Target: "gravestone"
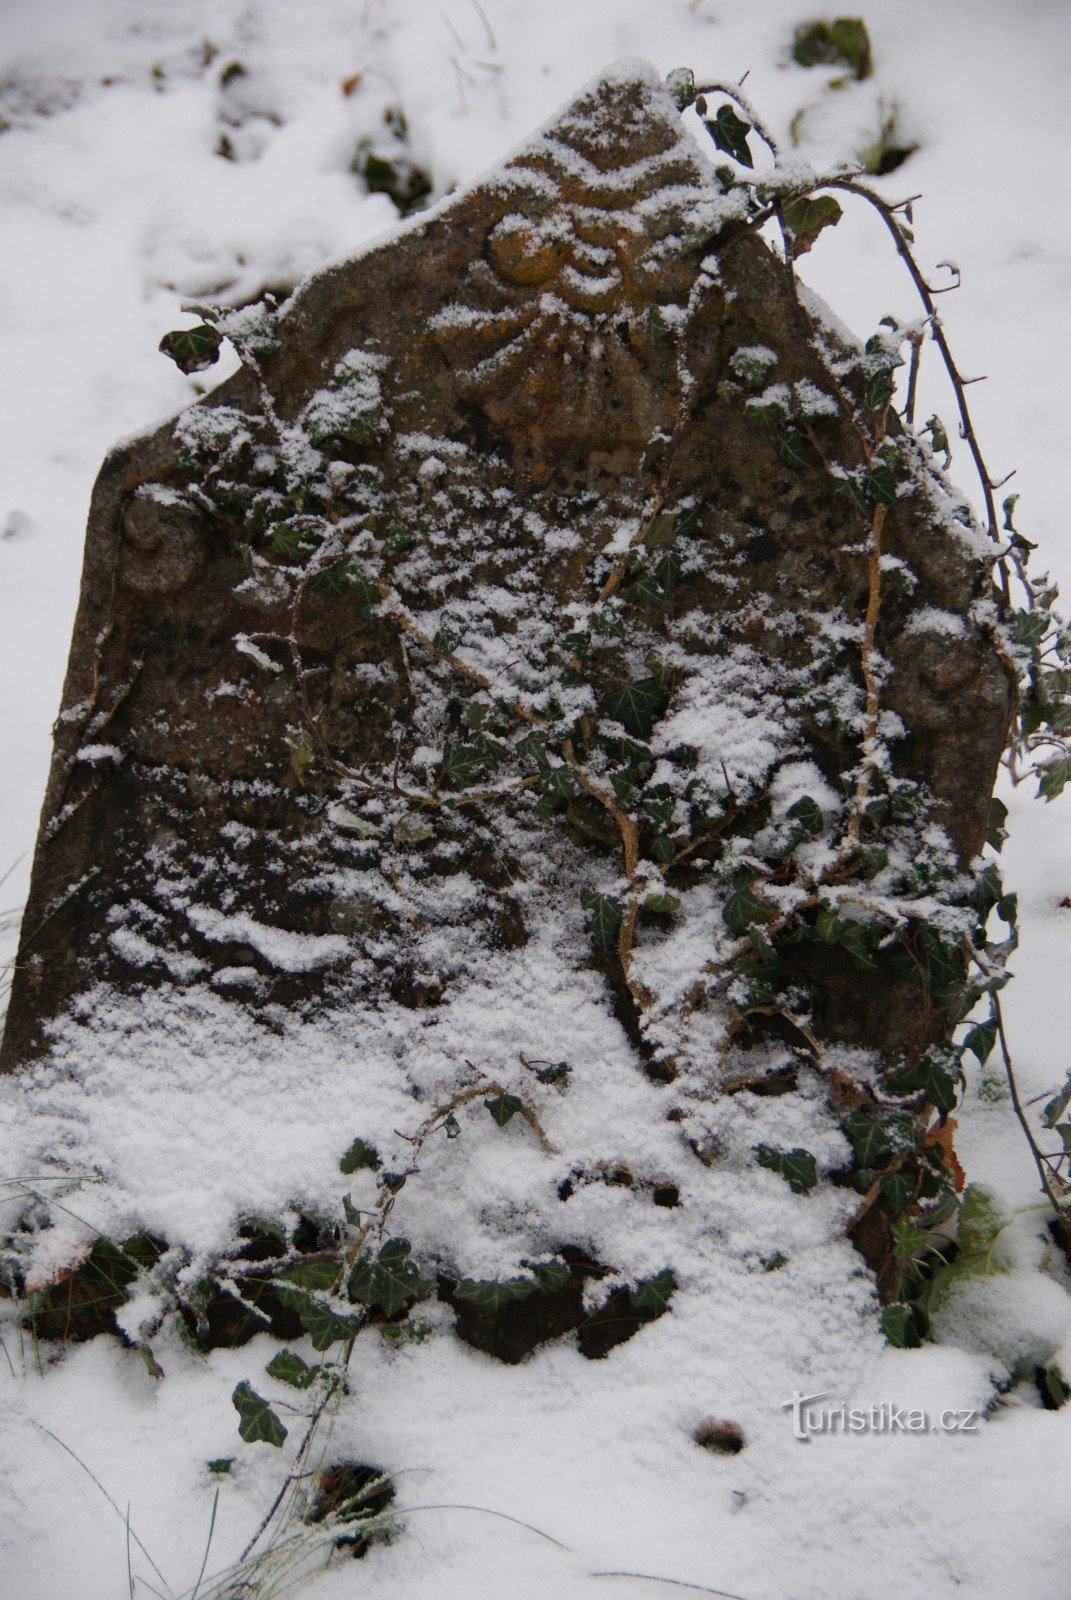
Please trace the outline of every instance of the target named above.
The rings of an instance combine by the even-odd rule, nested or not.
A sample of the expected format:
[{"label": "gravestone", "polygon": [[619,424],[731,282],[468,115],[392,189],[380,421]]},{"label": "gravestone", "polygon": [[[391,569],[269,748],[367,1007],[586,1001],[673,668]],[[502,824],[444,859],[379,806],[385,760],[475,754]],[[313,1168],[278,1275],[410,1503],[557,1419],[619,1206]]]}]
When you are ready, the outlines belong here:
[{"label": "gravestone", "polygon": [[[674,1115],[741,1076],[777,1081],[778,1018],[735,1035],[727,1017],[747,1011],[719,954],[747,935],[747,888],[797,817],[816,857],[845,820],[858,773],[866,698],[860,651],[869,594],[868,524],[843,479],[863,466],[859,440],[830,381],[831,364],[854,395],[864,356],[810,296],[804,303],[650,68],[628,63],[605,76],[497,171],[354,259],[312,277],[280,311],[254,306],[222,322],[246,358],[242,371],[178,418],[110,454],[92,496],[80,602],[4,1044],[5,1071],[49,1061],[60,1030],[65,1071],[119,999],[137,1000],[178,1052],[191,1047],[199,994],[214,994],[276,1032],[288,1018],[398,1016],[401,1030],[448,1005],[457,986],[547,939],[589,973],[634,1049],[638,1069],[679,1086]],[[1010,681],[994,641],[991,565],[967,514],[927,454],[889,418],[901,473],[884,520],[878,650],[884,742],[872,792],[915,799],[914,833],[957,871],[978,855],[1011,709]],[[819,1038],[902,1063],[939,1029],[904,972],[832,938],[788,950]],[[756,939],[791,898],[767,870]],[[743,881],[744,915],[726,914]]]}]

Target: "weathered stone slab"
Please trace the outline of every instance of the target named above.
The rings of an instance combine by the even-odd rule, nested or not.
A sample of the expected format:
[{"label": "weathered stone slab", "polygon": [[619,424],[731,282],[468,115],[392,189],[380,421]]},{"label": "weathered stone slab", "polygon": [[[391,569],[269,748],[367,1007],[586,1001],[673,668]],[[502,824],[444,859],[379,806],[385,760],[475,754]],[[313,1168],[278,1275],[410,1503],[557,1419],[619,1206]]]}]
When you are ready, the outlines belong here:
[{"label": "weathered stone slab", "polygon": [[[106,993],[174,995],[176,1039],[190,992],[213,989],[273,1025],[282,1013],[439,1006],[462,974],[550,929],[607,983],[622,1024],[657,1071],[708,1070],[724,1026],[708,1018],[735,850],[763,851],[792,803],[816,791],[827,827],[849,801],[866,703],[858,656],[868,597],[867,522],[813,453],[793,462],[755,419],[755,400],[776,389],[836,462],[858,466],[861,449],[810,341],[810,328],[780,261],[740,217],[666,92],[646,68],[611,73],[499,171],[378,247],[309,281],[275,320],[249,312],[230,327],[253,365],[181,417],[108,457],[93,496],[79,609],[2,1059],[8,1071],[42,1055],[55,1020],[72,1015],[88,1030]],[[1009,713],[1010,684],[990,636],[990,567],[952,493],[913,442],[903,439],[901,487],[885,518],[880,650],[888,760],[965,866],[979,850]],[[919,1046],[933,1026],[903,977],[820,941],[797,954],[823,1035],[895,1055]],[[638,919],[628,961],[586,938],[581,890],[593,914],[640,892],[663,903]],[[823,333],[851,388],[852,350]]]}]

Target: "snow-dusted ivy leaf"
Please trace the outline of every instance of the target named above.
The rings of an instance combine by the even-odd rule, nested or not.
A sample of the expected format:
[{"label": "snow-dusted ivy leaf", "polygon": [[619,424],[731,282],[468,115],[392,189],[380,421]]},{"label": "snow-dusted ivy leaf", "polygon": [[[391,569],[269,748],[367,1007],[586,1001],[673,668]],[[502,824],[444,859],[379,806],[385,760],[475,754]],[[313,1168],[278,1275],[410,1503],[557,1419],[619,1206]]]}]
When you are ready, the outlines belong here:
[{"label": "snow-dusted ivy leaf", "polygon": [[443,758],[443,767],[446,776],[455,789],[464,789],[472,786],[477,779],[484,764],[484,758],[481,752],[473,746],[460,744],[448,741],[444,747]]},{"label": "snow-dusted ivy leaf", "polygon": [[641,1281],[629,1291],[629,1298],[633,1307],[638,1310],[664,1311],[677,1288],[677,1281],[672,1269],[665,1269],[654,1277]]},{"label": "snow-dusted ivy leaf", "polygon": [[523,1110],[523,1103],[520,1098],[509,1094],[500,1094],[484,1101],[485,1106],[495,1122],[500,1127],[506,1126],[512,1117]]},{"label": "snow-dusted ivy leaf", "polygon": [[287,1436],[288,1431],[271,1407],[251,1386],[246,1380],[238,1384],[232,1393],[232,1402],[239,1414],[239,1434],[245,1442],[265,1442],[280,1448]]},{"label": "snow-dusted ivy leaf", "polygon": [[772,921],[776,914],[773,908],[760,899],[753,891],[754,878],[746,875],[738,878],[732,892],[723,909],[722,916],[730,931],[738,935],[746,935],[752,926]]},{"label": "snow-dusted ivy leaf", "polygon": [[623,919],[623,908],[620,900],[614,897],[590,891],[581,891],[581,904],[589,914],[593,934],[598,945],[603,948],[612,948]]},{"label": "snow-dusted ivy leaf", "polygon": [[536,1069],[535,1075],[539,1083],[563,1090],[567,1088],[572,1069],[569,1063],[565,1061],[559,1061]]},{"label": "snow-dusted ivy leaf", "polygon": [[554,1261],[547,1263],[537,1264],[531,1268],[540,1292],[544,1294],[553,1294],[564,1288],[570,1277],[570,1268],[563,1261]]},{"label": "snow-dusted ivy leaf", "polygon": [[454,1292],[456,1298],[470,1302],[479,1308],[494,1313],[509,1302],[525,1299],[537,1291],[538,1285],[532,1278],[516,1278],[502,1281],[464,1280],[458,1283]]},{"label": "snow-dusted ivy leaf", "polygon": [[341,1173],[348,1175],[362,1169],[380,1170],[381,1162],[375,1148],[361,1138],[355,1138],[342,1158],[339,1165]]},{"label": "snow-dusted ivy leaf", "polygon": [[375,1258],[366,1255],[356,1262],[349,1280],[349,1297],[373,1309],[378,1309],[389,1317],[395,1316],[409,1300],[424,1292],[428,1287],[411,1258],[411,1244],[406,1238],[395,1238],[383,1245]]},{"label": "snow-dusted ivy leaf", "polygon": [[787,427],[780,432],[775,442],[775,453],[783,463],[799,471],[805,470],[810,465],[806,441],[800,430],[794,427]]},{"label": "snow-dusted ivy leaf", "polygon": [[312,1342],[314,1349],[324,1351],[335,1343],[355,1337],[359,1330],[359,1325],[354,1319],[341,1316],[322,1300],[318,1300],[301,1290],[279,1285],[277,1291],[280,1300],[291,1309],[296,1311]]},{"label": "snow-dusted ivy leaf", "polygon": [[305,1289],[327,1291],[331,1290],[335,1283],[339,1272],[338,1262],[333,1259],[314,1259],[307,1261],[303,1261],[283,1270],[279,1275],[284,1280]]},{"label": "snow-dusted ivy leaf", "polygon": [[825,824],[823,812],[817,802],[810,795],[803,795],[787,810],[787,816],[795,825],[795,831],[804,837],[815,838],[821,835]]},{"label": "snow-dusted ivy leaf", "polygon": [[891,1153],[893,1147],[885,1128],[879,1120],[863,1111],[855,1111],[843,1121],[842,1128],[852,1146],[859,1168],[867,1169],[875,1167],[881,1159]]},{"label": "snow-dusted ivy leaf", "polygon": [[681,902],[679,897],[669,892],[653,892],[646,896],[643,903],[645,910],[657,915],[672,916],[679,910]]},{"label": "snow-dusted ivy leaf", "polygon": [[318,1369],[309,1366],[300,1356],[289,1350],[284,1349],[274,1356],[265,1369],[268,1374],[279,1381],[298,1389],[306,1389],[314,1382],[318,1374]]},{"label": "snow-dusted ivy leaf", "polygon": [[797,1193],[806,1193],[817,1186],[817,1170],[815,1156],[801,1147],[796,1147],[786,1153],[763,1146],[758,1146],[757,1157],[759,1164],[776,1173],[787,1181],[791,1189]]},{"label": "snow-dusted ivy leaf", "polygon": [[604,704],[607,716],[621,723],[629,732],[644,740],[650,736],[655,719],[662,709],[666,697],[665,692],[653,676],[627,685],[607,695]]},{"label": "snow-dusted ivy leaf", "polygon": [[881,1320],[882,1329],[888,1342],[896,1348],[918,1348],[921,1344],[921,1336],[912,1307],[902,1302],[885,1307]]}]

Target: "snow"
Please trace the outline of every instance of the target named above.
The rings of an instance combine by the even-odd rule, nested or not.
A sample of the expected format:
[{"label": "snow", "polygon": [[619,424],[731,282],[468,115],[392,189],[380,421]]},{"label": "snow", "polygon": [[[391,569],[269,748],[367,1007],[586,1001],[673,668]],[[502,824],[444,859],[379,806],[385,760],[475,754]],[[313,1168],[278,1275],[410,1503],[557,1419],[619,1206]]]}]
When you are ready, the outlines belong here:
[{"label": "snow", "polygon": [[[826,1170],[844,1157],[815,1085],[781,1101],[734,1093],[691,1108],[709,1166],[695,1160],[663,1115],[675,1090],[639,1076],[609,1014],[576,979],[582,930],[545,919],[533,948],[470,977],[429,1020],[414,1060],[385,1017],[280,1018],[263,1028],[221,993],[183,997],[191,956],[155,950],[148,924],[111,929],[133,965],[162,958],[176,985],[149,998],[92,996],[93,1051],[84,1017],[63,1023],[54,1045],[72,1071],[35,1076],[0,1102],[0,1212],[56,1190],[66,1211],[38,1239],[40,1280],[81,1258],[98,1232],[158,1231],[197,1263],[232,1237],[242,1215],[337,1211],[343,1189],[370,1205],[369,1175],[341,1180],[337,1160],[357,1134],[400,1163],[420,1108],[450,1094],[457,1060],[476,1039],[505,1091],[535,1095],[519,1051],[573,1062],[570,1089],[537,1092],[551,1157],[520,1118],[486,1138],[481,1102],[461,1113],[461,1138],[428,1144],[396,1214],[413,1247],[471,1275],[509,1276],[521,1254],[597,1237],[629,1278],[673,1266],[681,1285],[670,1313],[597,1364],[562,1340],[512,1369],[458,1343],[440,1306],[423,1343],[395,1346],[371,1330],[359,1342],[331,1450],[395,1471],[403,1504],[475,1507],[413,1511],[403,1537],[309,1583],[322,1600],[366,1586],[381,1600],[657,1595],[658,1583],[591,1573],[643,1573],[762,1600],[855,1600],[883,1569],[906,1597],[1059,1600],[1066,1591],[1065,1488],[1071,1466],[1071,1411],[1043,1413],[1023,1387],[994,1401],[1011,1368],[1071,1351],[1067,1294],[1038,1236],[1036,1176],[992,1069],[972,1071],[956,1141],[965,1168],[1015,1212],[1013,1270],[962,1284],[923,1351],[892,1351],[880,1339],[872,1284],[842,1234],[852,1195],[824,1189],[802,1200],[746,1158],[753,1144],[806,1145]],[[382,139],[386,106],[405,108],[412,158],[431,170],[435,199],[473,182],[617,56],[738,80],[781,138],[801,108],[811,165],[849,158],[895,105],[898,137],[920,149],[880,186],[891,197],[923,190],[915,221],[922,258],[963,262],[965,287],[938,304],[964,371],[990,374],[970,397],[995,472],[1019,466],[1020,525],[1071,590],[1060,405],[1071,352],[1065,168],[1023,148],[998,109],[1011,100],[1057,150],[1071,133],[1063,76],[1071,18],[1059,0],[1008,7],[960,0],[872,9],[875,78],[829,90],[830,73],[785,64],[792,27],[814,13],[798,0],[610,0],[483,3],[219,0],[147,8],[129,0],[16,0],[0,38],[0,135],[2,460],[0,514],[0,864],[7,906],[23,900],[78,584],[85,511],[97,464],[115,440],[181,408],[229,365],[189,380],[155,351],[188,297],[242,300],[365,247],[399,225],[387,196],[366,194],[350,167],[361,138]],[[111,1600],[127,1586],[124,1516],[177,1595],[195,1584],[219,1487],[210,1571],[235,1558],[274,1496],[284,1468],[275,1450],[238,1441],[230,1390],[246,1378],[278,1402],[295,1396],[263,1375],[272,1339],[198,1358],[166,1319],[153,1350],[167,1376],[154,1381],[137,1352],[102,1337],[42,1364],[3,1327],[0,1564],[11,1592],[41,1600]],[[1021,900],[1023,939],[1005,1006],[1026,1101],[1058,1084],[1071,927],[1067,805],[1040,806],[1016,792],[1005,871]],[[875,219],[847,209],[804,262],[804,275],[856,332],[918,314]],[[782,1404],[800,1389],[853,1403],[994,1409],[973,1436],[823,1436],[797,1444]],[[715,789],[788,747],[792,727],[775,713],[743,730],[731,691],[718,724],[673,732],[701,750]],[[189,904],[192,924],[291,972],[346,958],[347,943]],[[680,1188],[679,1209],[594,1180],[560,1204],[555,1186],[593,1155]],[[777,808],[809,793],[830,817],[839,801],[801,762],[780,767]],[[740,1423],[747,1448],[730,1458],[699,1450],[691,1433],[710,1414]],[[918,414],[954,415],[938,379],[924,367]],[[136,1337],[153,1333],[159,1301],[146,1293],[123,1312]],[[361,841],[380,826],[340,805],[332,824]],[[412,437],[414,457],[456,463],[449,441]],[[957,481],[974,496],[965,449],[951,435]],[[157,1023],[190,1009],[182,1049]],[[394,834],[419,846],[425,819],[410,813]],[[477,1220],[465,1202],[474,1169],[486,1212]],[[796,389],[799,409],[820,415],[826,396]],[[926,630],[948,635],[957,619],[929,610]],[[564,1550],[490,1513],[512,1516],[560,1540]],[[278,665],[244,639],[237,648],[268,672]],[[546,529],[547,553],[568,547],[568,529]],[[235,1471],[213,1479],[204,1463],[233,1455]],[[85,761],[115,761],[113,745],[82,748]],[[260,982],[257,968],[234,966],[231,984]],[[221,88],[221,69],[236,59],[247,73]],[[136,1542],[134,1573],[159,1584]],[[238,160],[214,153],[226,131]]]}]

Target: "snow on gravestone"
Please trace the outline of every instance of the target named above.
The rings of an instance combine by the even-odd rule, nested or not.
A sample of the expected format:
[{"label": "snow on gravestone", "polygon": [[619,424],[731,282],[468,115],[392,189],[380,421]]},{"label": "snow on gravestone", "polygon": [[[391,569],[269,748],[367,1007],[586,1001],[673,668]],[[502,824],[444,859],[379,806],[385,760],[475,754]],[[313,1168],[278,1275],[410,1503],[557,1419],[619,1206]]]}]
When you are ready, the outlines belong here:
[{"label": "snow on gravestone", "polygon": [[[232,315],[226,328],[247,359],[241,372],[177,419],[109,455],[92,499],[80,602],[2,1061],[69,1081],[139,1028],[154,1039],[154,1070],[208,1053],[203,1034],[240,1012],[264,1048],[293,1025],[342,1027],[349,1045],[335,1106],[341,1147],[359,1128],[364,1076],[389,1033],[391,1070],[428,1111],[474,1074],[534,1087],[519,1057],[569,1056],[574,1085],[598,1065],[568,1045],[570,1013],[593,1006],[660,1090],[682,1141],[716,1159],[709,1109],[729,1080],[791,1087],[801,1066],[801,1036],[776,1016],[740,1025],[739,920],[723,913],[742,872],[767,884],[759,924],[774,916],[786,837],[816,884],[826,872],[858,766],[866,700],[859,651],[868,597],[868,523],[810,450],[798,461],[761,422],[764,405],[786,407],[832,461],[858,467],[861,446],[829,383],[830,359],[848,388],[859,382],[859,349],[810,295],[802,311],[781,262],[751,230],[651,69],[628,63],[609,72],[496,172],[375,247],[310,279],[278,314],[263,306]],[[1009,715],[1009,683],[985,623],[993,611],[989,564],[966,512],[914,440],[900,436],[901,488],[885,519],[880,650],[886,763],[879,788],[922,797],[900,840],[966,866],[979,851]],[[936,1024],[901,966],[860,962],[844,942],[802,939],[784,953],[815,1037],[896,1064],[928,1042]]]}]

